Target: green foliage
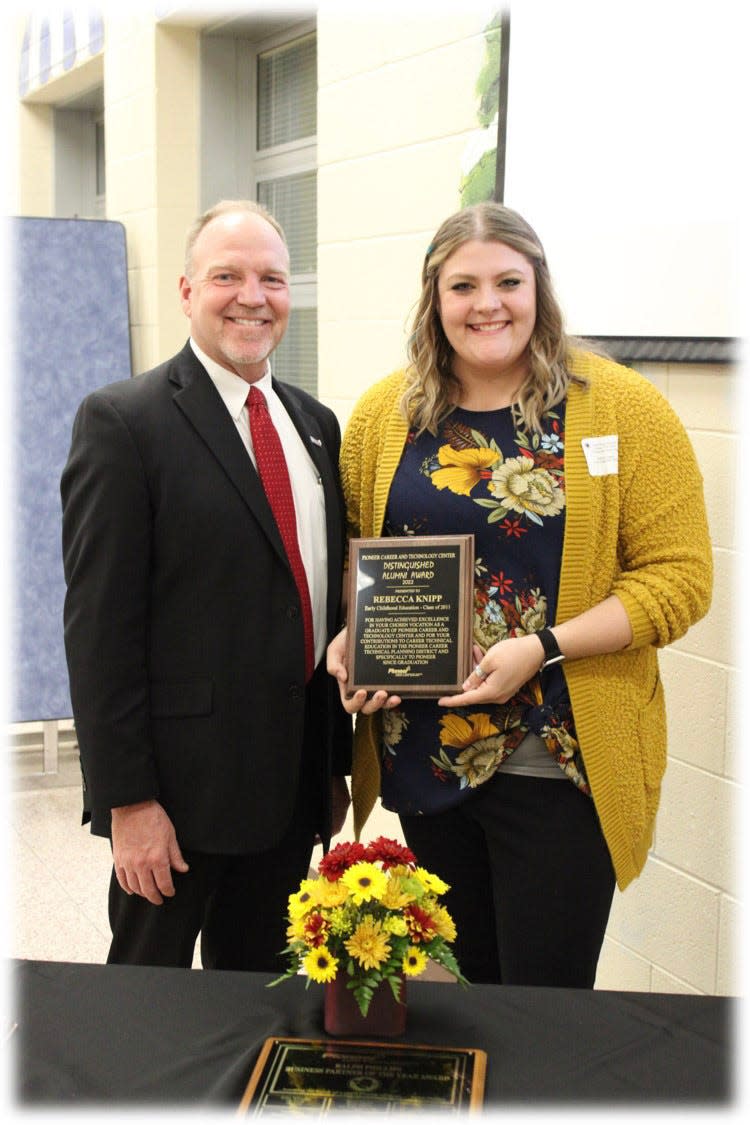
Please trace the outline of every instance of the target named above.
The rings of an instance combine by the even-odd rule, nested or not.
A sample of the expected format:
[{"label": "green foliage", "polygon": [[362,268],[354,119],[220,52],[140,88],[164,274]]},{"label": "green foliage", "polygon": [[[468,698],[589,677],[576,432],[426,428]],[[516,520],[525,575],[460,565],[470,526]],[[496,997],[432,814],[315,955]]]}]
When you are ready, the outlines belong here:
[{"label": "green foliage", "polygon": [[499,22],[496,26],[491,23],[485,35],[486,45],[485,60],[479,74],[476,85],[476,91],[479,97],[478,119],[482,126],[486,127],[490,125],[498,112],[499,106],[501,34],[499,16],[493,17]]},{"label": "green foliage", "polygon": [[425,951],[434,962],[447,969],[456,979],[458,983],[464,987],[468,987],[470,982],[464,976],[461,971],[455,956],[450,948],[444,944],[439,944],[431,942],[425,946]]},{"label": "green foliage", "polygon": [[497,148],[495,147],[484,153],[461,183],[461,203],[463,207],[493,199],[496,177]]},{"label": "green foliage", "polygon": [[[476,92],[479,98],[478,117],[479,124],[485,129],[490,128],[498,115],[499,107],[501,50],[501,12],[496,12],[485,27],[485,58],[476,82]],[[462,181],[460,191],[462,207],[493,199],[495,193],[497,146],[484,153]]]}]

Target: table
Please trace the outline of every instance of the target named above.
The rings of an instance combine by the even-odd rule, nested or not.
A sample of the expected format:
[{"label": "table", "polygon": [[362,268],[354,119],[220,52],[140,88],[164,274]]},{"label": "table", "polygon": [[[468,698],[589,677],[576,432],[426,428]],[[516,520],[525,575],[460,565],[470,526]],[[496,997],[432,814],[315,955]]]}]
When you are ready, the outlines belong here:
[{"label": "table", "polygon": [[[322,988],[298,977],[268,990],[272,975],[262,974],[18,960],[11,963],[10,1019],[18,1024],[10,1040],[15,1049],[15,1097],[21,1106],[142,1106],[192,1104],[238,1106],[261,1046],[268,1035],[322,1038]],[[481,1048],[487,1052],[486,1106],[548,1103],[727,1104],[732,1100],[732,1049],[737,1002],[726,997],[477,985],[465,990],[453,983],[408,981],[408,1028],[402,1042]]]}]

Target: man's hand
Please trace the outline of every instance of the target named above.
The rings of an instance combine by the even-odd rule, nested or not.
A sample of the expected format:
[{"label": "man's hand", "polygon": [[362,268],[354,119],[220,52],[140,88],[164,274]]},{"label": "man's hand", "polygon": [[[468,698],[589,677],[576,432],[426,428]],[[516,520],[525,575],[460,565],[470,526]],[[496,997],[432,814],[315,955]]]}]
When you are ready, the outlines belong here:
[{"label": "man's hand", "polygon": [[140,895],[156,906],[163,903],[163,896],[173,897],[175,893],[171,869],[184,874],[189,868],[179,848],[173,824],[160,804],[154,799],[112,809],[112,842],[114,867],[118,882],[126,893]]},{"label": "man's hand", "polygon": [[349,714],[355,714],[361,711],[364,714],[371,714],[381,709],[391,709],[399,705],[401,701],[399,696],[388,694],[385,690],[377,691],[370,697],[365,689],[349,694],[347,686],[348,674],[345,660],[347,631],[346,626],[334,638],[327,648],[327,670],[338,682],[342,705]]}]

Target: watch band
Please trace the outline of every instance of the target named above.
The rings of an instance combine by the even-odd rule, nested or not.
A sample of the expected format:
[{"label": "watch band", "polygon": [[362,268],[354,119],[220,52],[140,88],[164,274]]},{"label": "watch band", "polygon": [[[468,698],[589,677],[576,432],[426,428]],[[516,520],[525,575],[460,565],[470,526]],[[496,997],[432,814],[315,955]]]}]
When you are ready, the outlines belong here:
[{"label": "watch band", "polygon": [[557,641],[550,628],[544,628],[536,633],[543,647],[545,656],[540,671],[551,665],[564,661],[565,657],[561,651]]}]

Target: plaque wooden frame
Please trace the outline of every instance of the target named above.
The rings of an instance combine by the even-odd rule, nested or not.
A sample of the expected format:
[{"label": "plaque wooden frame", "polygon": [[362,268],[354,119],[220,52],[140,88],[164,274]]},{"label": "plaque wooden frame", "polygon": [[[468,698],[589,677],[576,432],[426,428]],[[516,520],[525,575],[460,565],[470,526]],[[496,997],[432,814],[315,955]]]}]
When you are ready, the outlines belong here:
[{"label": "plaque wooden frame", "polygon": [[265,1040],[238,1108],[238,1115],[259,1115],[308,1110],[321,1116],[330,1111],[376,1108],[384,1112],[396,1110],[447,1110],[479,1112],[483,1103],[487,1061],[486,1052],[480,1049],[364,1040],[310,1039],[290,1037],[270,1037]]},{"label": "plaque wooden frame", "polygon": [[[472,668],[474,535],[446,535],[351,539],[349,548],[347,646],[348,692],[364,689],[371,693],[380,689],[399,696],[431,698],[460,692]],[[374,649],[379,643],[382,647],[380,654]]]}]

